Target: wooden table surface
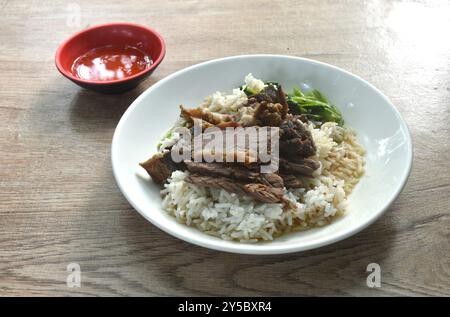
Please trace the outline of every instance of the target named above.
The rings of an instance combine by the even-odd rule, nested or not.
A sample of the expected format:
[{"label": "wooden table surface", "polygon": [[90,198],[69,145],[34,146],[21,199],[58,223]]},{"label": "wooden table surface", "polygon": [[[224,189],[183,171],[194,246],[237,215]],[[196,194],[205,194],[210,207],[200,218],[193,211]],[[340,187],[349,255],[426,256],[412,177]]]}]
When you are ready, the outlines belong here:
[{"label": "wooden table surface", "polygon": [[[273,1],[98,1],[0,1],[0,189],[0,295],[183,295],[275,295],[450,295],[450,50],[450,3],[446,1]],[[304,253],[270,256],[247,256],[216,252],[191,245],[165,234],[145,220],[128,204],[116,185],[111,171],[110,148],[113,132],[123,112],[143,90],[175,71],[199,62],[225,56],[250,53],[272,53],[307,57],[342,67],[370,81],[384,92],[396,105],[409,125],[414,141],[414,160],[412,172],[406,187],[385,215],[368,229],[339,243]],[[59,43],[73,33],[90,25],[111,21],[130,21],[148,25],[158,30],[166,40],[167,52],[165,59],[155,73],[136,90],[120,95],[101,95],[81,89],[61,76],[54,67],[54,53]],[[368,263],[378,263],[381,268],[381,288],[369,288],[366,283]],[[81,266],[81,288],[70,288],[66,285],[67,267],[72,262]],[[77,10],[81,15],[77,26]]]}]

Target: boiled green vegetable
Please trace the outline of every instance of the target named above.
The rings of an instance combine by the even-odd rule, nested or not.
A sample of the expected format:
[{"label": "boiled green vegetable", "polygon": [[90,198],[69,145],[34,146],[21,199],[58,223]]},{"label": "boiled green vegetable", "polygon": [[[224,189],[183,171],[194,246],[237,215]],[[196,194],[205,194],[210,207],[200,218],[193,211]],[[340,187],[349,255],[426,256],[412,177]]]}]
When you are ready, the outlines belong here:
[{"label": "boiled green vegetable", "polygon": [[307,93],[302,92],[299,88],[294,88],[292,92],[287,96],[287,100],[290,112],[294,114],[303,114],[311,120],[325,122],[335,122],[342,126],[344,122],[341,112],[332,104],[317,90],[312,90],[311,92]]},{"label": "boiled green vegetable", "polygon": [[257,93],[248,87],[246,85],[245,87],[241,87],[241,90],[242,88],[244,92],[247,96],[251,96]]},{"label": "boiled green vegetable", "polygon": [[[286,98],[290,113],[295,114],[303,114],[310,120],[322,122],[335,122],[343,126],[344,121],[341,113],[336,106],[330,103],[325,96],[324,96],[317,90],[313,90],[307,93],[301,91],[299,88],[295,87],[291,93],[287,94]],[[248,97],[256,94],[256,92],[251,90],[250,88],[246,86],[241,87]],[[265,82],[266,87],[272,86],[276,87],[280,84],[276,82]]]}]

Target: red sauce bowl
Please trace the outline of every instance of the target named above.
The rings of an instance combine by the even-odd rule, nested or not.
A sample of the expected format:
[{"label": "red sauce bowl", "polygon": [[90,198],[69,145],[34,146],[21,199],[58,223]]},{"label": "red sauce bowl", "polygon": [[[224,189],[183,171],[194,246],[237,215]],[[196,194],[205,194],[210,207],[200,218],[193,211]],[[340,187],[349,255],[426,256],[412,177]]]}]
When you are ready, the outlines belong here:
[{"label": "red sauce bowl", "polygon": [[[134,88],[143,80],[152,74],[152,73],[162,61],[165,55],[165,44],[163,38],[155,31],[150,28],[144,26],[131,23],[110,23],[106,24],[98,25],[83,30],[75,34],[60,45],[56,53],[55,60],[56,66],[60,73],[81,87],[104,93],[120,93]],[[77,59],[91,50],[111,45],[113,46],[134,47],[140,50],[149,56],[153,62],[149,67],[131,76],[118,79],[108,80],[101,80],[83,79],[79,77],[73,72],[72,67]]]}]

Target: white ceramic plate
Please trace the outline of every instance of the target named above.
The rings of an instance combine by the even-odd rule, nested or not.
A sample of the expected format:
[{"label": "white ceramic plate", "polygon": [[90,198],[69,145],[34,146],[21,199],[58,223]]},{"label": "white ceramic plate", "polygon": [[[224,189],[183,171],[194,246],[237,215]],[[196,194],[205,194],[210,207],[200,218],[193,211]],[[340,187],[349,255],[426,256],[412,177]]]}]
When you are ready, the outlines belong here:
[{"label": "white ceramic plate", "polygon": [[[357,233],[378,219],[398,195],[406,183],[412,163],[412,148],[410,134],[402,117],[386,96],[369,83],[354,75],[336,67],[316,61],[295,57],[271,55],[245,55],[213,60],[186,68],[167,77],[152,86],[136,99],[124,114],[117,127],[112,142],[112,166],[116,180],[122,192],[133,207],[148,220],[161,229],[174,236],[200,246],[229,252],[253,254],[272,254],[293,252],[316,248],[338,241]],[[346,124],[356,130],[358,138],[366,150],[366,172],[349,198],[347,214],[326,227],[285,235],[270,242],[246,244],[221,240],[179,223],[161,208],[160,188],[152,182],[147,174],[138,164],[156,152],[156,145],[164,132],[168,130],[178,117],[180,104],[190,107],[196,106],[207,96],[216,91],[228,91],[243,84],[243,79],[248,72],[265,81],[278,81],[286,91],[300,84],[306,84],[320,91],[342,110]]]}]

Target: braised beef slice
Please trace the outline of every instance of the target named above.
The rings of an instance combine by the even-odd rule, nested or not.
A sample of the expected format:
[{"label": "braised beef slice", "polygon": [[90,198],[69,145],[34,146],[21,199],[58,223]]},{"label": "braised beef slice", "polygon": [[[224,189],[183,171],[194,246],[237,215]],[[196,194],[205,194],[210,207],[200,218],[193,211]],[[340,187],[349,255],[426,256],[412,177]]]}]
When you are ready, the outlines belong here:
[{"label": "braised beef slice", "polygon": [[305,186],[303,183],[299,178],[294,175],[290,174],[280,174],[280,176],[283,180],[284,184],[286,187],[287,188],[304,188]]},{"label": "braised beef slice", "polygon": [[298,175],[311,176],[316,169],[320,167],[318,162],[311,159],[298,159],[294,162],[286,160],[287,159],[280,158],[279,163],[279,168],[282,173],[290,173]]},{"label": "braised beef slice", "polygon": [[165,182],[171,175],[173,171],[183,169],[183,165],[173,162],[171,158],[170,151],[162,153],[158,153],[154,155],[148,160],[140,164],[147,172],[152,178],[155,183],[161,184]]},{"label": "braised beef slice", "polygon": [[259,183],[277,188],[283,188],[284,186],[283,179],[279,175],[272,173],[259,173],[248,169],[244,166],[236,164],[219,163],[215,162],[211,163],[203,163],[188,161],[185,162],[187,168],[190,172],[208,176],[217,176],[226,177],[240,181],[248,182],[252,182]]},{"label": "braised beef slice", "polygon": [[280,103],[271,103],[266,101],[262,101],[255,104],[255,109],[254,116],[258,125],[261,126],[270,126],[279,127],[282,122],[284,118],[283,115],[284,112],[283,107]]},{"label": "braised beef slice", "polygon": [[268,85],[261,92],[250,97],[248,100],[247,106],[255,107],[254,117],[258,126],[272,126],[279,127],[282,122],[286,117],[288,112],[288,107],[284,92],[280,86]]},{"label": "braised beef slice", "polygon": [[265,203],[272,203],[283,202],[283,194],[284,192],[282,188],[276,188],[261,184],[251,183],[249,184],[245,184],[244,187],[245,192],[256,199]]},{"label": "braised beef slice", "polygon": [[304,123],[309,123],[309,121],[306,115],[302,114],[300,115],[294,115],[293,117],[299,120]]},{"label": "braised beef slice", "polygon": [[228,178],[224,177],[214,177],[208,176],[192,173],[187,176],[185,180],[189,183],[200,186],[216,188],[223,189],[231,193],[235,193],[239,195],[245,195],[245,191],[243,188],[242,184],[236,182]]},{"label": "braised beef slice", "polygon": [[284,202],[283,197],[284,192],[282,188],[275,188],[267,185],[254,183],[242,183],[226,177],[212,177],[193,173],[186,177],[186,181],[196,185],[223,189],[229,192],[243,196],[244,195],[248,195],[264,203],[279,203]]},{"label": "braised beef slice", "polygon": [[303,158],[311,156],[316,153],[316,149],[311,133],[307,130],[302,122],[296,117],[290,116],[283,121],[280,126],[280,142],[279,146],[280,152],[283,155],[291,157],[299,157]]},{"label": "braised beef slice", "polygon": [[281,85],[276,85],[268,84],[263,90],[256,94],[252,95],[248,97],[248,105],[250,105],[256,102],[259,102],[266,101],[270,103],[279,103],[286,107],[287,109],[287,103],[284,91],[282,89]]},{"label": "braised beef slice", "polygon": [[259,92],[260,93],[255,94],[250,97],[250,104],[251,104],[253,100],[260,102],[265,101],[269,103],[275,103],[279,102],[279,97],[277,88],[273,85],[269,85]]},{"label": "braised beef slice", "polygon": [[271,173],[262,173],[259,176],[260,181],[261,179],[261,183],[272,186],[276,188],[282,188],[285,186],[284,183],[283,178],[278,175],[279,174]]},{"label": "braised beef slice", "polygon": [[278,87],[277,94],[278,92],[278,102],[283,106],[282,111],[282,118],[285,119],[288,113],[288,106],[285,93],[284,92],[280,84]]}]

